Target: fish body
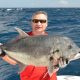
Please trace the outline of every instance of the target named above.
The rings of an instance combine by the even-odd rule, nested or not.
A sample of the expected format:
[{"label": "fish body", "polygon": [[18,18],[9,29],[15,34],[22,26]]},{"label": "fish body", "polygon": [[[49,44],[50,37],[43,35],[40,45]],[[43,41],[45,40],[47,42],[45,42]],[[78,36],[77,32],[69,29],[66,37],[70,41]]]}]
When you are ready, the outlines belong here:
[{"label": "fish body", "polygon": [[[69,38],[65,36],[53,35],[46,35],[42,36],[44,35],[36,36],[25,36],[23,37],[24,32],[22,35],[22,39],[21,37],[18,41],[14,42],[11,43],[11,42],[4,45],[3,48],[7,54],[8,55],[12,58],[21,63],[25,65],[29,65],[42,66],[47,66],[50,70],[50,71],[54,69],[54,61],[57,60],[57,65],[58,63],[60,67],[62,67],[67,63],[68,63],[72,60],[74,60],[78,58],[76,57],[75,59],[75,57],[79,52],[79,47]],[[21,33],[21,32],[18,28],[18,32]]]}]

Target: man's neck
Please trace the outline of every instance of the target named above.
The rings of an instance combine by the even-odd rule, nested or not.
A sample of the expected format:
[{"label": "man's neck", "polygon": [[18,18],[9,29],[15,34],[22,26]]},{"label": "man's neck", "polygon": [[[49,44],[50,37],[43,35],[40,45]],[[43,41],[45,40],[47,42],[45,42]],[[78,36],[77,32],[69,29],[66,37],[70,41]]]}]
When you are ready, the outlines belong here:
[{"label": "man's neck", "polygon": [[36,36],[39,35],[48,35],[44,32],[46,31],[40,32],[36,32],[32,31],[32,34]]}]

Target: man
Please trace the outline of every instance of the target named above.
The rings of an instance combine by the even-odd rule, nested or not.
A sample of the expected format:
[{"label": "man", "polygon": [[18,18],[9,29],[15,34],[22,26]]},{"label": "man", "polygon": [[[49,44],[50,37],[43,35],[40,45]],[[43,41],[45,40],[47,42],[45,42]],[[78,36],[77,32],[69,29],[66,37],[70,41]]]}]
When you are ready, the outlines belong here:
[{"label": "man", "polygon": [[[20,75],[21,80],[57,80],[56,73],[58,70],[58,68],[53,71],[52,75],[51,76],[48,72],[47,66],[46,68],[45,66],[41,67],[33,65],[29,65],[24,69],[25,70],[21,72]],[[33,30],[27,33],[27,34],[31,36],[46,35],[48,35],[47,31],[46,33],[45,31],[48,25],[48,20],[47,13],[43,11],[39,11],[35,13],[34,13],[32,17],[31,23],[32,29]],[[3,59],[13,65],[16,65],[17,63],[17,62],[10,58],[6,55],[5,56],[5,52],[3,52],[4,54],[2,57]],[[18,36],[17,41],[19,38]]]}]

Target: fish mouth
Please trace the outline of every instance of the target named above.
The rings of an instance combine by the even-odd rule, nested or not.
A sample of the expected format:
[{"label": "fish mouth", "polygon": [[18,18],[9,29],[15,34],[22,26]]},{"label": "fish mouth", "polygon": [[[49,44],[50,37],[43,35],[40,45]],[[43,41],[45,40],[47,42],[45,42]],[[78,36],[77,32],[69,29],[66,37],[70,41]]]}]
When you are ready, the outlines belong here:
[{"label": "fish mouth", "polygon": [[74,56],[74,58],[70,60],[73,60],[80,59],[80,51]]},{"label": "fish mouth", "polygon": [[[62,57],[55,59],[57,60],[53,59],[53,64],[56,64],[53,66],[55,67],[64,68],[65,67],[72,61],[78,59],[80,59],[80,52],[74,55],[72,55],[72,58],[68,58]],[[54,63],[54,62],[55,62],[55,63]]]}]

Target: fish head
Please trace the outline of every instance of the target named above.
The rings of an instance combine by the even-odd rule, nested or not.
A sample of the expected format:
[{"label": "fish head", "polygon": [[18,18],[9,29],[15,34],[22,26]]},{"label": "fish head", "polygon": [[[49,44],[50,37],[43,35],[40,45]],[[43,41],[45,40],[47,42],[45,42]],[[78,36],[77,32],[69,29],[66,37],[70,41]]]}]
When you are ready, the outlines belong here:
[{"label": "fish head", "polygon": [[51,55],[49,57],[51,65],[55,66],[53,67],[55,68],[56,67],[63,68],[67,66],[72,60],[75,60],[80,58],[80,50],[78,46],[73,42],[74,41],[69,38],[64,36],[59,36],[57,37],[53,37],[55,38],[54,41],[53,47],[51,51]]}]

